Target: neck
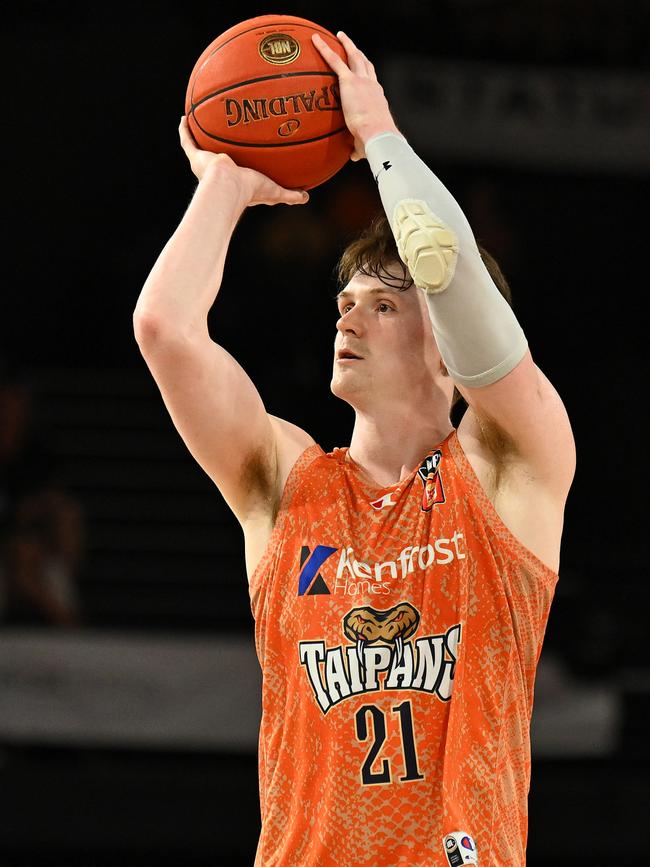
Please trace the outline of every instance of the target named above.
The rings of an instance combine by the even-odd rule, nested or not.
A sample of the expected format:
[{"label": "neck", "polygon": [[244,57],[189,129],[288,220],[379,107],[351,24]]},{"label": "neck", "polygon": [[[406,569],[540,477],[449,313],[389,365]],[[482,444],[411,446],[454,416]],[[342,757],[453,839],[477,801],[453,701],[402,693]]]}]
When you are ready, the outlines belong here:
[{"label": "neck", "polygon": [[380,411],[357,410],[349,452],[350,456],[381,488],[397,483],[407,476],[428,451],[447,437],[453,429],[449,416],[449,405],[446,395],[442,395],[437,399],[432,399],[424,404],[411,404],[405,406],[401,403],[382,407]]}]

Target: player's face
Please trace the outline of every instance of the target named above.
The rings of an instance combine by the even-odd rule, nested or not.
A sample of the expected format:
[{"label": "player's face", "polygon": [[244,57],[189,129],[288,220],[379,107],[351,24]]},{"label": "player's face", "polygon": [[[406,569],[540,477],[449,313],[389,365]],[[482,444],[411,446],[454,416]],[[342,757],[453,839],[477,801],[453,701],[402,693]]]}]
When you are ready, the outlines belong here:
[{"label": "player's face", "polygon": [[356,274],[337,298],[339,317],[336,337],[331,391],[358,409],[368,409],[379,401],[407,401],[431,390],[434,378],[440,369],[440,356],[434,339],[423,293],[414,286],[404,291],[391,288],[377,278]]}]

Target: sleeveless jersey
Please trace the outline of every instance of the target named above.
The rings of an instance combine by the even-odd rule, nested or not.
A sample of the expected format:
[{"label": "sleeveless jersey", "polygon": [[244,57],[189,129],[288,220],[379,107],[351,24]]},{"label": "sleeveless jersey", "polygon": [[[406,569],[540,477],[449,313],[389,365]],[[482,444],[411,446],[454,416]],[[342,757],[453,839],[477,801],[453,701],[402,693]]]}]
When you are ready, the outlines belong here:
[{"label": "sleeveless jersey", "polygon": [[378,489],[343,448],[327,454],[316,444],[302,453],[287,480],[274,530],[250,584],[256,648],[263,675],[262,712],[259,742],[261,830],[255,867],[394,867],[434,867],[477,862],[482,867],[524,867],[527,830],[527,799],[530,777],[530,723],[535,672],[558,575],[515,539],[497,515],[453,432],[398,484]]}]

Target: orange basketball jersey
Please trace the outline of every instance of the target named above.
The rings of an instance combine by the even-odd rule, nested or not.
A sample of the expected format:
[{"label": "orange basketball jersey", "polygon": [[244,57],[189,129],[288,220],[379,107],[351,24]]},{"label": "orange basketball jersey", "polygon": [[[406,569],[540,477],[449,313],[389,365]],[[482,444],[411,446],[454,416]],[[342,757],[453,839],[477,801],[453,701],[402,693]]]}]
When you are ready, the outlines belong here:
[{"label": "orange basketball jersey", "polygon": [[297,461],[286,484],[276,525],[250,586],[257,652],[263,673],[262,715],[259,744],[260,795],[262,826],[255,867],[394,867],[447,867],[469,863],[489,867],[524,867],[530,763],[529,733],[534,680],[557,575],[517,541],[497,515],[452,432],[400,483],[379,490],[342,448],[326,455],[317,444],[307,449]]}]

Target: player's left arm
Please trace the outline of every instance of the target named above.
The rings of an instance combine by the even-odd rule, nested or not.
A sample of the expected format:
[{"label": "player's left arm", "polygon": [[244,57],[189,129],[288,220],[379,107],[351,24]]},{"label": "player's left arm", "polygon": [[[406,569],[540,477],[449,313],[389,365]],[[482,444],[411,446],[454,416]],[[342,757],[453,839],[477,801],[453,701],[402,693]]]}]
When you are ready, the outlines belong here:
[{"label": "player's left arm", "polygon": [[398,130],[372,64],[344,33],[337,34],[348,55],[347,65],[315,35],[313,42],[338,76],[346,122],[355,140],[353,159],[367,156],[402,259],[409,269],[416,285],[424,292],[438,349],[450,374],[473,411],[461,423],[516,458],[534,480],[543,484],[553,496],[565,497],[573,477],[575,454],[570,425],[563,404],[554,388],[532,360],[525,335],[514,314],[490,277],[467,219],[451,193],[415,153]]}]

